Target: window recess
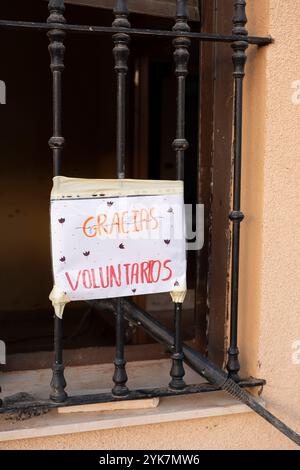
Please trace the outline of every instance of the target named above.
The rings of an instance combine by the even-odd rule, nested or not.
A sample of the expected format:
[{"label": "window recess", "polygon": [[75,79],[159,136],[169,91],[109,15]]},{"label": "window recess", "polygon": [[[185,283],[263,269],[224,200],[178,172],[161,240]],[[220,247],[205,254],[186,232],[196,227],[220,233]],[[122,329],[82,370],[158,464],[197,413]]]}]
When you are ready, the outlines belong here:
[{"label": "window recess", "polygon": [[[9,271],[10,285],[30,286],[25,295],[7,295],[1,309],[0,321],[27,311],[43,310],[44,319],[51,312],[45,302],[51,287],[51,271],[42,260],[50,257],[48,243],[48,198],[51,181],[50,159],[45,158],[45,144],[50,126],[50,92],[52,88],[52,136],[48,142],[52,153],[53,175],[117,177],[131,176],[162,177],[165,171],[170,178],[185,180],[188,198],[193,202],[209,202],[206,218],[206,233],[212,234],[214,215],[214,192],[209,192],[219,181],[215,173],[212,187],[210,149],[221,149],[211,140],[216,123],[212,110],[220,96],[205,79],[205,67],[213,80],[215,69],[209,70],[218,53],[217,45],[226,46],[233,60],[234,111],[233,116],[234,151],[233,200],[228,214],[232,229],[231,246],[230,340],[225,371],[204,354],[211,351],[220,360],[223,350],[207,345],[207,316],[214,285],[209,266],[216,258],[211,255],[217,241],[215,233],[208,238],[205,253],[189,255],[189,284],[194,292],[192,312],[195,322],[184,332],[182,304],[175,304],[174,312],[166,313],[167,325],[162,323],[163,318],[148,311],[146,299],[97,301],[78,306],[77,314],[79,331],[96,316],[104,332],[103,340],[107,341],[109,328],[112,338],[116,337],[113,355],[115,370],[112,390],[106,393],[68,396],[64,370],[63,352],[65,339],[62,319],[54,318],[54,352],[50,399],[37,401],[3,402],[0,412],[4,413],[39,407],[46,409],[82,404],[190,394],[223,390],[245,403],[298,443],[299,437],[262,407],[244,388],[262,386],[265,380],[241,378],[237,335],[238,313],[239,237],[243,214],[240,206],[242,147],[243,85],[248,46],[265,46],[271,43],[270,37],[253,37],[247,33],[246,0],[211,1],[201,4],[201,21],[208,29],[200,26],[199,2],[182,0],[172,1],[74,1],[52,0],[48,2],[49,16],[45,15],[45,1],[11,1],[1,8],[0,28],[15,44],[15,53],[28,33],[27,53],[17,62],[8,50],[6,77],[1,77],[9,87],[10,79],[16,88],[22,83],[24,120],[20,118],[21,109],[15,102],[5,105],[7,134],[2,140],[10,157],[6,159],[3,171],[3,181],[11,184],[6,188],[8,195],[15,181],[22,184],[14,194],[17,202],[25,204],[20,211],[10,196],[11,209],[8,215],[15,235],[4,241],[12,246],[3,255],[2,267],[12,259],[17,261]],[[126,356],[128,336],[134,342],[147,343],[149,339],[162,345],[164,353],[171,356],[170,375],[160,387],[131,390],[127,386]],[[184,382],[184,361],[207,381],[191,384]],[[226,19],[234,13],[232,32],[227,22],[222,23],[224,31],[216,32],[216,4],[222,11]],[[13,276],[20,276],[20,259],[26,265],[32,262],[34,280],[20,277],[18,284]],[[35,326],[33,320],[22,333],[31,341]],[[42,233],[39,246],[32,241],[33,226]],[[40,296],[34,305],[28,293],[33,287]],[[226,288],[227,264],[225,259],[221,275]],[[50,53],[52,76],[45,72],[48,65],[47,47]],[[16,340],[16,329],[9,330],[12,345]],[[74,328],[74,312],[69,311],[69,323]],[[210,141],[206,149],[203,145],[205,131]],[[50,347],[41,340],[43,335],[38,334],[37,338],[46,350]],[[141,329],[148,335],[139,337],[134,331]],[[76,338],[77,329],[68,336],[69,341]],[[18,235],[21,224],[23,228],[22,244]],[[218,311],[225,322],[225,307]],[[213,120],[205,128],[206,114]],[[29,195],[31,204],[26,205],[25,192]],[[15,131],[23,138],[11,139]],[[47,340],[50,325],[44,325]],[[192,153],[188,153],[188,138],[192,146]],[[167,134],[169,143],[168,152],[164,138]],[[28,238],[24,253],[24,233]],[[41,197],[37,197],[39,181]],[[32,113],[33,120],[28,119],[28,112]],[[33,79],[35,85],[28,94]]]}]

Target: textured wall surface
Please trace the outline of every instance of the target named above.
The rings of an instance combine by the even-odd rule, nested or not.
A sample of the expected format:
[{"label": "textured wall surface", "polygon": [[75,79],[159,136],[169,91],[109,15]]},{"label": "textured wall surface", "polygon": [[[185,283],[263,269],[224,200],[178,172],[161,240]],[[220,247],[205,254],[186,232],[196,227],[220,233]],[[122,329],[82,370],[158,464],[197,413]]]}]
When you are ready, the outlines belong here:
[{"label": "textured wall surface", "polygon": [[132,449],[142,450],[147,449],[225,449],[292,449],[296,446],[289,443],[289,441],[266,423],[252,414],[227,417],[185,421],[171,423],[124,428],[94,432],[81,433],[44,438],[23,440],[0,443],[0,449],[12,450],[16,449],[21,450],[31,449],[36,450],[58,449],[59,450],[75,449],[82,450],[87,449],[106,450],[121,449],[119,450]]},{"label": "textured wall surface", "polygon": [[[300,104],[293,103],[293,82],[300,79],[300,55],[295,46],[299,32],[300,14],[292,1],[272,0],[263,2],[256,0],[248,4],[250,34],[271,34],[275,40],[274,44],[257,52],[250,51],[247,72],[245,122],[245,146],[243,176],[243,208],[247,216],[242,229],[242,253],[240,322],[241,354],[242,362],[247,365],[247,372],[253,375],[265,377],[268,383],[263,394],[270,409],[280,417],[292,425],[300,432],[300,408],[299,404],[300,366],[293,356],[293,346],[300,338],[300,320],[299,311],[300,301],[299,284],[300,280],[299,245],[300,202],[299,191],[300,165]],[[269,24],[263,21],[269,17]]]},{"label": "textured wall surface", "polygon": [[[300,270],[299,266],[300,214],[299,182],[300,176],[300,105],[292,104],[292,82],[300,79],[300,56],[298,44],[300,13],[293,0],[251,0],[248,5],[249,31],[253,34],[271,34],[275,39],[275,43],[267,48],[250,47],[245,92],[245,131],[243,177],[243,210],[246,216],[242,229],[242,252],[240,314],[240,340],[241,358],[245,373],[266,378],[268,383],[263,392],[268,408],[300,432],[300,364],[292,363],[293,342],[300,339]],[[122,429],[6,443],[0,445],[2,449],[23,448],[90,449],[163,448],[212,449],[280,449],[297,447],[253,413],[244,415]]]}]

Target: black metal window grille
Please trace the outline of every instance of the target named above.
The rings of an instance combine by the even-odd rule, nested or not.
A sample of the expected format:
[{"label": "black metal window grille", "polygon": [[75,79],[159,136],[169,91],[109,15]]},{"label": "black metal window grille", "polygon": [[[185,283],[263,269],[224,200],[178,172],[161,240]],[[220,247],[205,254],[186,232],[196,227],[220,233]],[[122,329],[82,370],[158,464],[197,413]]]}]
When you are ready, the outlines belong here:
[{"label": "black metal window grille", "polygon": [[[227,43],[233,48],[234,112],[234,140],[233,144],[234,162],[233,204],[229,217],[232,224],[232,265],[230,307],[230,346],[228,350],[227,373],[218,367],[194,349],[182,343],[181,322],[182,304],[175,304],[174,313],[174,332],[170,331],[145,311],[128,299],[111,299],[110,303],[116,315],[116,351],[114,363],[113,387],[111,393],[107,393],[82,396],[68,396],[65,390],[66,386],[63,359],[63,327],[62,320],[55,316],[54,325],[54,360],[50,399],[45,401],[20,403],[0,407],[0,412],[10,412],[38,406],[50,408],[73,405],[197,393],[222,389],[244,402],[262,416],[299,444],[299,437],[282,423],[260,406],[244,388],[263,385],[266,381],[257,379],[243,380],[239,377],[238,339],[237,335],[240,225],[244,217],[240,207],[241,193],[242,133],[243,99],[243,82],[245,74],[246,52],[249,45],[265,46],[271,43],[271,37],[254,37],[249,35],[246,28],[246,0],[235,0],[234,5],[233,30],[231,36],[211,33],[190,32],[187,0],[176,0],[176,14],[172,30],[137,29],[130,26],[127,0],[115,0],[114,20],[111,26],[74,25],[66,23],[64,0],[50,0],[48,4],[49,16],[46,22],[36,22],[0,20],[0,29],[45,31],[48,36],[53,88],[53,134],[49,141],[53,156],[53,176],[60,175],[64,144],[64,138],[62,132],[62,77],[64,66],[65,38],[67,34],[111,35],[117,82],[117,101],[116,143],[117,177],[124,178],[126,173],[125,164],[126,120],[126,85],[131,37],[169,38],[173,42],[174,54],[174,71],[177,82],[177,127],[173,145],[176,158],[176,169],[177,179],[184,180],[184,156],[189,144],[185,137],[185,91],[190,52],[191,41],[205,41]],[[124,323],[125,319],[142,328],[157,341],[165,345],[171,354],[170,383],[164,387],[140,390],[129,390],[127,386],[124,333]],[[206,383],[187,385],[184,381],[184,361],[208,381]]]}]

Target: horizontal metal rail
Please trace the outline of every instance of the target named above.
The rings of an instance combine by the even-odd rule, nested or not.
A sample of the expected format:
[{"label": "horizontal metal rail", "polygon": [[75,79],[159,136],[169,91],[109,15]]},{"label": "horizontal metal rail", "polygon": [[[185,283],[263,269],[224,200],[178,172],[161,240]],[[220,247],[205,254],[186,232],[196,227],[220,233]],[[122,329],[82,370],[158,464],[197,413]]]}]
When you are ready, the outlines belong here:
[{"label": "horizontal metal rail", "polygon": [[[25,412],[34,409],[50,410],[62,407],[78,406],[83,405],[102,403],[138,400],[146,399],[195,394],[209,392],[220,391],[222,389],[208,383],[187,385],[186,388],[181,390],[175,390],[168,387],[160,387],[145,389],[138,389],[129,391],[127,395],[123,397],[116,397],[111,392],[83,395],[69,396],[65,402],[55,402],[51,399],[28,401],[22,401],[15,403],[5,403],[5,399],[1,408],[0,406],[0,414],[8,413]],[[244,388],[261,386],[265,384],[265,380],[252,379],[247,380],[243,380],[239,385]]]},{"label": "horizontal metal rail", "polygon": [[[203,41],[212,42],[231,43],[237,41],[246,41],[250,44],[260,46],[265,46],[272,43],[273,39],[269,36],[265,37],[249,36],[246,38],[240,35],[226,35],[210,33],[194,32],[187,32],[160,30],[130,28],[129,34],[144,37],[173,38],[181,36],[196,40]],[[77,25],[56,23],[34,22],[4,20],[0,20],[0,28],[10,30],[22,30],[45,31],[53,29],[59,29],[71,33],[98,34],[112,34],[128,32],[125,28],[119,27],[99,26]]]}]

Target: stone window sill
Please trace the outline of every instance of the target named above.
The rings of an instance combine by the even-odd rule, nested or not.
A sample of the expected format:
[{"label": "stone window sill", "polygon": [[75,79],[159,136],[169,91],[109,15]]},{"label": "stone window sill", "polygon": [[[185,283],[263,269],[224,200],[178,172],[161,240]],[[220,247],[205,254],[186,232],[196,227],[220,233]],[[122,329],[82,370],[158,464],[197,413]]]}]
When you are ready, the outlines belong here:
[{"label": "stone window sill", "polygon": [[[251,412],[247,406],[234,399],[222,392],[208,392],[203,394],[162,398],[159,401],[158,406],[144,409],[132,409],[63,413],[53,410],[45,414],[21,421],[16,419],[12,414],[8,420],[9,415],[0,415],[0,441],[15,440],[84,432],[124,427],[135,426],[195,419]],[[110,388],[113,369],[111,364],[98,365],[67,368],[65,373],[68,385],[68,394],[96,393]],[[11,372],[0,375],[1,383],[4,397],[20,392],[29,393],[36,398],[43,398],[48,397],[51,372],[48,368],[35,371]],[[134,388],[146,388],[165,384],[168,379],[170,363],[167,359],[143,362],[132,362],[128,364],[129,387]],[[186,367],[186,379],[188,383],[201,383],[201,378],[190,369]],[[102,390],[96,388],[100,381],[103,386]]]}]

